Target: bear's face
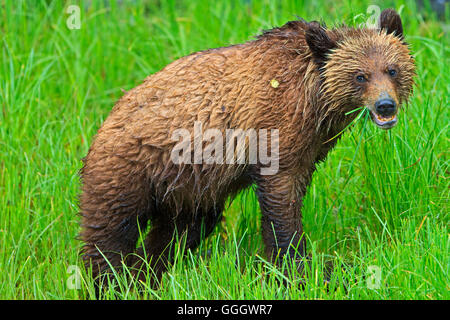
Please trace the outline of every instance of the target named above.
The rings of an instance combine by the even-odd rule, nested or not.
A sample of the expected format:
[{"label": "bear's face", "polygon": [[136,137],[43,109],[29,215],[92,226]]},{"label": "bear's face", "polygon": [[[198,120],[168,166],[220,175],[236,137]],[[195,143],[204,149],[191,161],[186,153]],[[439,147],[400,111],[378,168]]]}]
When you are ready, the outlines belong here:
[{"label": "bear's face", "polygon": [[349,38],[339,43],[337,48],[333,51],[325,65],[324,72],[324,83],[323,88],[328,92],[324,93],[332,99],[336,99],[344,103],[341,107],[345,106],[344,112],[348,112],[353,109],[365,106],[370,112],[373,122],[382,129],[389,129],[396,125],[399,106],[407,100],[412,90],[415,71],[414,63],[407,46],[402,40],[393,35],[375,31],[369,32],[365,31],[357,36]]},{"label": "bear's face", "polygon": [[317,25],[313,25],[306,33],[306,39],[316,62],[320,67],[322,79],[322,94],[328,101],[328,106],[336,111],[345,113],[363,107],[369,109],[373,122],[382,129],[389,129],[397,124],[397,113],[402,103],[406,102],[412,90],[415,71],[414,61],[407,45],[403,40],[403,32],[400,18],[396,12],[389,9],[382,12],[378,29],[356,29],[344,28],[328,31]]}]

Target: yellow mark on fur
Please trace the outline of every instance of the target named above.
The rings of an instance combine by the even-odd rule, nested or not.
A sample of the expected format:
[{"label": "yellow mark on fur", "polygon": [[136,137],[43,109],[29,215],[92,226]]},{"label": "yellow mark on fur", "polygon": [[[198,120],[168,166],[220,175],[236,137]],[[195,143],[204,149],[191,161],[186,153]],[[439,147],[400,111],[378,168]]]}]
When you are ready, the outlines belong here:
[{"label": "yellow mark on fur", "polygon": [[273,79],[270,81],[270,85],[274,88],[278,88],[279,84],[279,82],[275,79]]}]

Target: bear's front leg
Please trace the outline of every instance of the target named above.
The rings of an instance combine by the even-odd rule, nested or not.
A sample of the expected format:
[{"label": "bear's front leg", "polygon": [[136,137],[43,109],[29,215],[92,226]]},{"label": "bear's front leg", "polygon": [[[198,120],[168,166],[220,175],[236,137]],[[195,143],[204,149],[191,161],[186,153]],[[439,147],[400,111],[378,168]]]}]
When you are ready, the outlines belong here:
[{"label": "bear's front leg", "polygon": [[302,199],[310,180],[309,175],[301,175],[297,173],[287,172],[282,172],[275,175],[259,176],[257,183],[257,194],[262,215],[262,228],[263,238],[265,243],[267,256],[271,258],[273,262],[281,263],[283,256],[287,254],[295,260],[299,260],[305,256],[306,246],[302,228],[301,213]]}]

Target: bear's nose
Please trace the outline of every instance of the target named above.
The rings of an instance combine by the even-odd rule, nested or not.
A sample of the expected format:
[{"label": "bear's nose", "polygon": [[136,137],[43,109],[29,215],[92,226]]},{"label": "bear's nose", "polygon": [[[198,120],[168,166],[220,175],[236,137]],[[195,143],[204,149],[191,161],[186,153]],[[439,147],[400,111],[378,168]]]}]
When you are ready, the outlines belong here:
[{"label": "bear's nose", "polygon": [[396,104],[394,100],[389,98],[386,98],[376,101],[374,105],[378,114],[384,117],[393,116],[396,112]]}]

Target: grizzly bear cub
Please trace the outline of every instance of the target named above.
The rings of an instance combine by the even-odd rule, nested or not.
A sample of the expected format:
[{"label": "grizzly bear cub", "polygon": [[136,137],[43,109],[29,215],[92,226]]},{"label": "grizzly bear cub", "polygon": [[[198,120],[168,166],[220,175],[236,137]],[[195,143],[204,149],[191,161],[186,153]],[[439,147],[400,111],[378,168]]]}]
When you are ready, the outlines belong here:
[{"label": "grizzly bear cub", "polygon": [[[343,131],[358,114],[355,110],[365,108],[377,126],[385,130],[395,126],[400,105],[406,102],[412,91],[415,66],[404,38],[400,16],[392,8],[381,12],[377,29],[341,27],[330,30],[316,22],[294,21],[265,32],[254,40],[241,44],[198,52],[176,60],[124,95],[116,104],[98,132],[84,161],[80,205],[82,220],[81,238],[84,242],[83,255],[86,266],[92,266],[93,277],[110,273],[112,268],[120,269],[122,263],[138,272],[147,260],[156,281],[160,278],[173,254],[172,239],[182,238],[186,248],[194,248],[211,233],[221,217],[225,202],[245,188],[254,184],[262,215],[262,232],[267,255],[274,261],[283,256],[305,255],[305,240],[303,236],[301,211],[302,201],[317,163],[324,159]],[[140,233],[145,231],[149,223],[149,231],[142,247],[137,245]]]}]

